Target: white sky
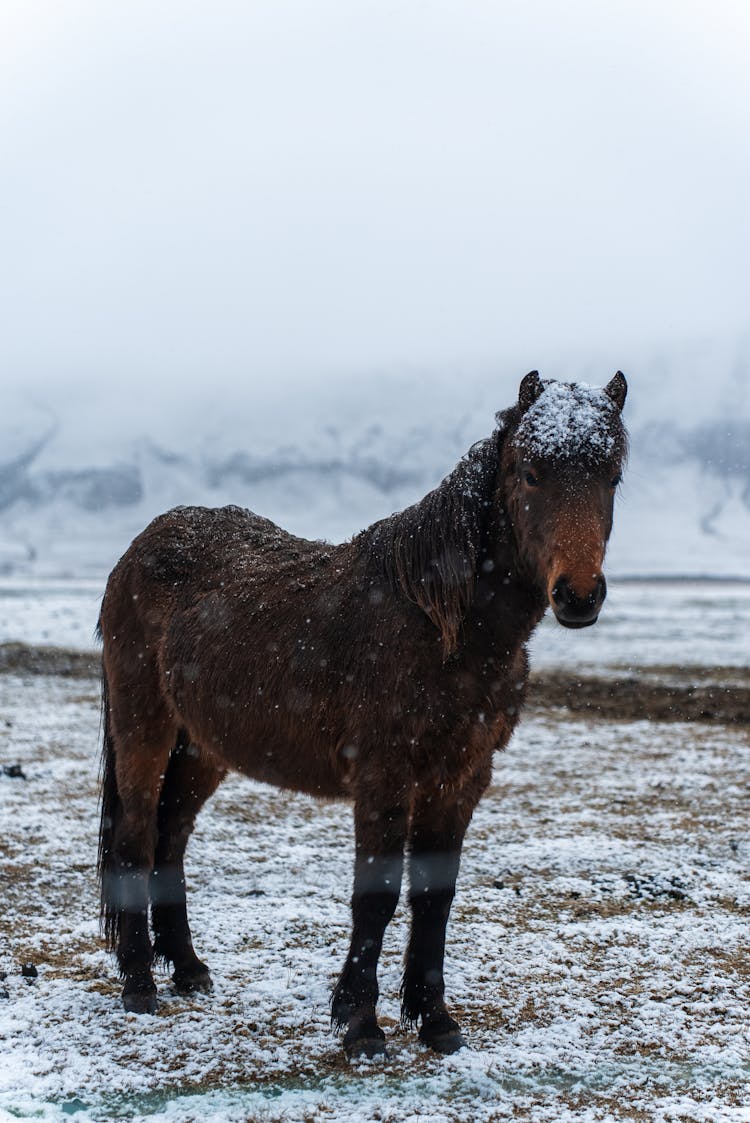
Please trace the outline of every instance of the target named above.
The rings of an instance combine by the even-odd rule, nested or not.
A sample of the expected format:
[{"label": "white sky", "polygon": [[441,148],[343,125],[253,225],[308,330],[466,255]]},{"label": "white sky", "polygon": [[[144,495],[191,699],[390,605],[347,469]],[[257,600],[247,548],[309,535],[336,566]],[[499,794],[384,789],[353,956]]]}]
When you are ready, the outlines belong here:
[{"label": "white sky", "polygon": [[747,3],[635,0],[313,0],[213,1],[4,0],[0,6],[0,378],[13,383],[120,377],[155,380],[240,379],[250,384],[285,375],[481,363],[518,358],[518,374],[570,351],[608,355],[603,381],[637,349],[703,337],[735,338],[750,331],[750,7]]}]

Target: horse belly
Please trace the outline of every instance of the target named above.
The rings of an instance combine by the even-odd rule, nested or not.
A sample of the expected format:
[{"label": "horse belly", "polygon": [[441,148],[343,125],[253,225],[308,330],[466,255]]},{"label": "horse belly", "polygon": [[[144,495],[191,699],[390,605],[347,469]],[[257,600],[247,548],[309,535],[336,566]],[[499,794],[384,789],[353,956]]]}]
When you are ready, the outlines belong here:
[{"label": "horse belly", "polygon": [[296,738],[271,727],[258,726],[254,731],[228,730],[226,737],[213,735],[210,751],[228,767],[257,781],[327,799],[346,798],[349,794],[345,778],[326,742],[318,743],[308,735],[304,738]]},{"label": "horse belly", "polygon": [[336,751],[337,735],[309,718],[310,714],[295,711],[295,705],[275,703],[255,684],[249,667],[239,688],[229,686],[227,676],[219,673],[220,660],[208,664],[204,656],[202,665],[181,659],[172,659],[165,674],[177,719],[187,732],[190,739],[222,767],[239,772],[255,780],[326,798],[347,797],[346,763]]}]

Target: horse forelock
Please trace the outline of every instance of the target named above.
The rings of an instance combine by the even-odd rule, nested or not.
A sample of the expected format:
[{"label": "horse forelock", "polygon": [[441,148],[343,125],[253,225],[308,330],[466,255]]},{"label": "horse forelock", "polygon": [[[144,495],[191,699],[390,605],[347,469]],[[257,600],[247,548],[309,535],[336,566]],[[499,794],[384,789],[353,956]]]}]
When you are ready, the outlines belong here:
[{"label": "horse forelock", "polygon": [[575,461],[584,459],[590,462],[605,463],[625,454],[626,448],[626,436],[619,409],[603,388],[577,383],[544,381],[544,391],[521,418],[516,429],[514,443],[528,458],[550,461]]}]

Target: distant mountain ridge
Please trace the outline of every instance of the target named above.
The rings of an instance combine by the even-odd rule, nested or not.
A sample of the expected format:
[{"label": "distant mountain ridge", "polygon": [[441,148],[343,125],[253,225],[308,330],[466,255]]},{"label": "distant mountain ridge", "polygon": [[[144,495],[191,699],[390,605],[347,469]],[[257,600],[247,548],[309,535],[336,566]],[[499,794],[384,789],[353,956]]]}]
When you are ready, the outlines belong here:
[{"label": "distant mountain ridge", "polygon": [[[230,502],[246,505],[304,536],[337,540],[414,501],[436,484],[473,442],[492,430],[494,410],[508,404],[514,383],[506,379],[506,393],[478,379],[469,397],[447,378],[428,386],[414,378],[407,391],[394,380],[319,394],[278,395],[256,401],[250,390],[216,410],[198,398],[184,403],[181,423],[170,413],[141,415],[136,409],[106,410],[91,400],[70,408],[50,400],[41,408],[18,409],[0,445],[0,572],[7,574],[83,575],[105,573],[134,535],[157,513],[181,502],[215,506]],[[630,575],[750,576],[750,419],[741,412],[725,417],[697,407],[694,418],[651,417],[633,408],[630,463],[617,510],[609,571]],[[638,384],[630,387],[634,407],[638,400]]]}]

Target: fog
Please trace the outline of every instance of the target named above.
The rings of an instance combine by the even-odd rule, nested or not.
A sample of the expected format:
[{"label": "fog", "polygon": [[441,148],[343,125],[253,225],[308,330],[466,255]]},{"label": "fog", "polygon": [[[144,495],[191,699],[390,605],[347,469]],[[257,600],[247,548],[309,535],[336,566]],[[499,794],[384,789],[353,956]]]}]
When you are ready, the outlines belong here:
[{"label": "fog", "polygon": [[226,384],[257,394],[295,384],[309,399],[323,382],[444,372],[462,378],[475,371],[498,370],[503,397],[530,366],[560,375],[579,365],[597,382],[619,366],[644,379],[658,371],[658,356],[727,344],[741,349],[750,329],[748,292],[750,155],[749,14],[741,3],[499,3],[470,0],[419,0],[406,4],[335,0],[241,4],[45,2],[5,0],[0,13],[0,240],[0,375],[7,387],[66,396],[90,385],[183,392]]},{"label": "fog", "polygon": [[741,3],[529,2],[348,0],[103,4],[90,0],[3,0],[0,26],[0,572],[104,573],[143,523],[173,503],[241,503],[304,535],[337,540],[425,494],[514,399],[525,371],[603,385],[619,367],[631,384],[626,410],[633,450],[610,552],[614,573],[750,573],[750,294],[748,290],[750,166],[750,12]]}]

